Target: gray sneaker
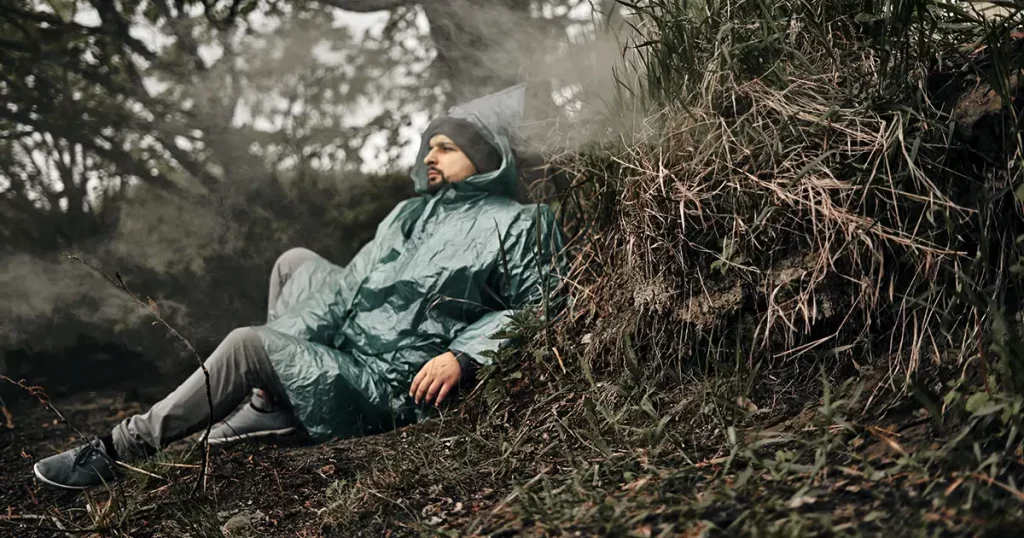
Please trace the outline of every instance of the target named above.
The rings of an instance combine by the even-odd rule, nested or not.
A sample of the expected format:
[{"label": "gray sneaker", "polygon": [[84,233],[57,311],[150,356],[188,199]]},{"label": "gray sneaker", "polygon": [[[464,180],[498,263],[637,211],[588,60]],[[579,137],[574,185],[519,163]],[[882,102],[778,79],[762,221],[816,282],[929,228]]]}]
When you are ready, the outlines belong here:
[{"label": "gray sneaker", "polygon": [[264,411],[256,408],[258,399],[254,398],[231,417],[224,421],[215,425],[210,431],[209,444],[221,444],[235,442],[249,438],[286,435],[295,432],[298,426],[298,422],[290,411],[279,407]]},{"label": "gray sneaker", "polygon": [[80,490],[110,482],[115,478],[114,465],[114,460],[107,454],[104,446],[100,439],[96,438],[84,445],[41,460],[35,464],[33,469],[36,478],[45,484],[63,489]]}]

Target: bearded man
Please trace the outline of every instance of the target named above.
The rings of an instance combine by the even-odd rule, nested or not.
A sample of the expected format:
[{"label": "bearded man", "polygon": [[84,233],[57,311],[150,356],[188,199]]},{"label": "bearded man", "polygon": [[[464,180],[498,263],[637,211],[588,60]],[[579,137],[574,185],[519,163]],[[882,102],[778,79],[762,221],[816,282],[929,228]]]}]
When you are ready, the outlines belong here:
[{"label": "bearded man", "polygon": [[[518,175],[507,133],[474,114],[453,112],[432,121],[424,133],[412,176],[418,196],[400,203],[379,225],[375,237],[345,266],[337,265],[306,249],[291,249],[278,258],[270,277],[268,315],[265,325],[239,328],[230,333],[205,362],[213,401],[212,418],[219,422],[210,432],[209,443],[226,443],[248,438],[289,434],[302,428],[316,441],[382,432],[418,421],[427,414],[422,404],[440,404],[492,359],[493,353],[511,342],[494,336],[509,323],[511,313],[538,305],[553,284],[554,270],[561,262],[562,239],[551,210],[546,205],[525,205],[515,201]],[[35,463],[34,476],[47,485],[70,489],[83,489],[116,479],[116,461],[146,460],[172,442],[204,430],[210,414],[203,371],[197,370],[169,395],[144,413],[126,419],[105,436]]]}]

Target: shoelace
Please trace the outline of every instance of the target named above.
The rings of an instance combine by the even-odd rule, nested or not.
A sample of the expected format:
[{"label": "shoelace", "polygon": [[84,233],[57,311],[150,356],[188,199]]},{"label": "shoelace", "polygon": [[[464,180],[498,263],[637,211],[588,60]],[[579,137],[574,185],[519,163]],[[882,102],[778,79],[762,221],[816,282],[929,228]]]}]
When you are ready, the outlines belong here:
[{"label": "shoelace", "polygon": [[91,442],[82,448],[76,456],[75,461],[76,466],[83,466],[87,461],[91,460],[94,455],[105,456],[103,452],[99,450],[94,442]]}]

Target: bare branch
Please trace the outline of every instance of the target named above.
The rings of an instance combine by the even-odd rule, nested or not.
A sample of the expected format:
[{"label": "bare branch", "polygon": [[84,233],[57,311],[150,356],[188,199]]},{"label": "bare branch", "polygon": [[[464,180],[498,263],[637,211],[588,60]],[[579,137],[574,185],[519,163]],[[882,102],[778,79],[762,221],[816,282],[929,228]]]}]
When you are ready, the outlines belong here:
[{"label": "bare branch", "polygon": [[180,48],[191,57],[193,66],[198,72],[205,71],[206,67],[198,51],[198,46],[191,33],[191,24],[184,10],[179,9],[177,15],[172,14],[171,9],[166,0],[157,0],[154,4],[166,18],[168,26],[178,39]]},{"label": "bare branch", "polygon": [[126,294],[139,306],[147,310],[170,334],[183,343],[198,363],[205,378],[206,395],[208,406],[207,428],[201,446],[201,452],[203,464],[193,488],[194,493],[201,484],[205,493],[205,491],[210,461],[209,456],[209,437],[213,424],[213,405],[212,392],[209,372],[202,358],[189,340],[182,335],[164,319],[156,303],[150,298],[148,304],[127,288],[119,273],[115,271],[115,277],[111,276],[76,255],[65,253],[68,258],[79,262],[98,274],[114,286]]},{"label": "bare branch", "polygon": [[414,2],[407,0],[318,0],[320,3],[348,11],[360,13],[365,13],[388,10],[407,5],[423,3],[424,2]]}]

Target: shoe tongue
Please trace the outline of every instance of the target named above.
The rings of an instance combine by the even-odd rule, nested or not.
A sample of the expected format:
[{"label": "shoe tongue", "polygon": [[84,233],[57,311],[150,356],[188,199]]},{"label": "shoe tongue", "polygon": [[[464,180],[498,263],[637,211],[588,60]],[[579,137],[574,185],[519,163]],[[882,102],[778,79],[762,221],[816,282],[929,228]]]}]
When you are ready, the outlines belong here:
[{"label": "shoe tongue", "polygon": [[100,438],[97,437],[90,440],[89,443],[93,448],[99,451],[104,454],[108,453],[105,446]]},{"label": "shoe tongue", "polygon": [[252,397],[250,401],[250,405],[254,408],[259,411],[268,412],[273,411],[273,406],[272,402],[265,398],[259,393],[255,393]]}]

